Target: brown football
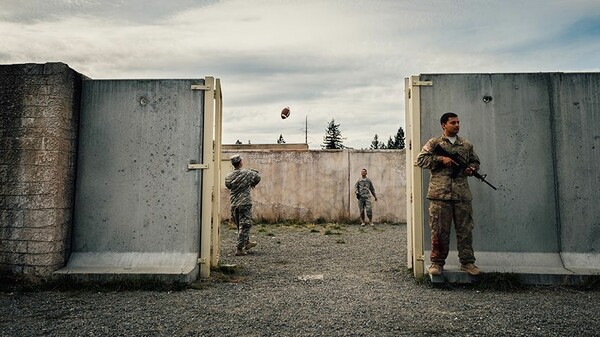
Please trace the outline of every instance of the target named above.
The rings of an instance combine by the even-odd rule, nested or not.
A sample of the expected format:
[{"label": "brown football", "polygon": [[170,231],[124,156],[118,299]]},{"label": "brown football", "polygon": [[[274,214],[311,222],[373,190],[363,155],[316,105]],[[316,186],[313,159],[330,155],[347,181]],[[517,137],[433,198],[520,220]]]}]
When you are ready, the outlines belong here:
[{"label": "brown football", "polygon": [[282,109],[281,114],[281,118],[284,119],[288,118],[290,115],[290,108],[288,107],[286,107]]}]

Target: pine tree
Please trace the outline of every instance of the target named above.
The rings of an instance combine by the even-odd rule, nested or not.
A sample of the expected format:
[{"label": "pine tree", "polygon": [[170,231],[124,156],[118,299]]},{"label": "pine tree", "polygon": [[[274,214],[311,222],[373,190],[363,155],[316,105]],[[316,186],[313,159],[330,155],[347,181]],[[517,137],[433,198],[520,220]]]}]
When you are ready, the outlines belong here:
[{"label": "pine tree", "polygon": [[343,149],[344,147],[342,143],[345,138],[343,138],[339,127],[341,124],[335,124],[335,120],[333,118],[329,123],[327,128],[325,131],[326,133],[324,137],[324,143],[320,146],[324,149]]},{"label": "pine tree", "polygon": [[382,144],[378,139],[378,135],[376,133],[372,142],[371,141],[370,149],[380,149]]},{"label": "pine tree", "polygon": [[280,136],[278,140],[277,139],[277,144],[285,144],[286,142],[283,137],[281,133]]},{"label": "pine tree", "polygon": [[394,141],[395,147],[393,148],[400,149],[404,149],[405,147],[405,136],[404,131],[402,127],[399,127],[399,128],[396,135],[395,136]]},{"label": "pine tree", "polygon": [[396,144],[394,140],[393,140],[391,136],[390,136],[387,142],[387,147],[385,148],[390,149],[396,149]]}]

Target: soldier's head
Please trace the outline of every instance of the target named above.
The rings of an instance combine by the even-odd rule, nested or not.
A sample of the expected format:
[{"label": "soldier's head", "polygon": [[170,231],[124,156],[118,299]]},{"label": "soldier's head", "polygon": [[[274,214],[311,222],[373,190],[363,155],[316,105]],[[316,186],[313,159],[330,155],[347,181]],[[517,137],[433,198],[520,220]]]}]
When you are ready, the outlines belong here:
[{"label": "soldier's head", "polygon": [[242,165],[242,157],[239,155],[234,155],[230,157],[230,160],[234,168],[240,168]]},{"label": "soldier's head", "polygon": [[441,116],[440,120],[441,126],[443,130],[445,135],[449,137],[453,137],[457,135],[460,129],[460,122],[457,114],[450,112],[446,112]]},{"label": "soldier's head", "polygon": [[367,176],[367,169],[363,168],[361,171],[361,175],[363,178]]}]

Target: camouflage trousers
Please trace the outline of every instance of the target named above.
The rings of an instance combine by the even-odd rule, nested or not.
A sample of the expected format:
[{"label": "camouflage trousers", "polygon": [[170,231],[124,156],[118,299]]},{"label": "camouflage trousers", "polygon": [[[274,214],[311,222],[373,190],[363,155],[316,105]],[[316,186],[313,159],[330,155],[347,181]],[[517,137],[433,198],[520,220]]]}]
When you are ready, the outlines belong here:
[{"label": "camouflage trousers", "polygon": [[431,231],[431,263],[443,266],[448,255],[449,249],[450,234],[452,221],[454,222],[457,239],[457,247],[459,259],[461,264],[474,263],[475,259],[472,244],[472,232],[474,225],[472,214],[472,206],[470,201],[463,202],[455,201],[430,200],[429,213],[429,223]]},{"label": "camouflage trousers", "polygon": [[372,209],[371,200],[368,198],[358,198],[358,205],[361,219],[364,219],[364,215],[366,211],[367,218],[372,219]]},{"label": "camouflage trousers", "polygon": [[250,230],[253,224],[252,219],[252,205],[242,205],[235,207],[231,207],[231,216],[238,229],[237,249],[243,249],[249,240]]}]

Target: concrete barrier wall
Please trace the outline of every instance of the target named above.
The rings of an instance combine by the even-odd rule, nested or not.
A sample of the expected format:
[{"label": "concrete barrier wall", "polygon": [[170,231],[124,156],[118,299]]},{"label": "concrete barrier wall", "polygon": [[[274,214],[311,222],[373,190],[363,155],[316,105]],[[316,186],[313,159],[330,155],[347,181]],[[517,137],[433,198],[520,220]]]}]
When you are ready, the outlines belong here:
[{"label": "concrete barrier wall", "polygon": [[[481,172],[488,175],[488,180],[499,188],[497,192],[472,177],[469,182],[474,198],[473,204],[476,229],[473,233],[475,249],[488,251],[557,252],[557,239],[552,151],[552,142],[550,138],[551,116],[550,100],[548,94],[548,77],[542,74],[442,74],[422,76],[434,81],[434,85],[421,90],[421,144],[415,147],[419,149],[430,137],[441,135],[440,116],[448,110],[457,113],[461,121],[460,135],[470,140],[481,160]],[[429,173],[426,169],[423,190],[427,191]],[[426,247],[430,245],[429,233],[426,229]],[[487,103],[482,98],[487,95],[493,99]],[[456,247],[453,233],[451,247]],[[426,210],[425,219],[427,225],[428,215]],[[425,199],[425,210],[428,204]]]},{"label": "concrete barrier wall", "polygon": [[[475,179],[469,179],[474,198],[474,247],[482,265],[496,271],[534,270],[545,267],[555,273],[567,270],[594,274],[600,270],[600,213],[598,209],[600,178],[600,132],[600,73],[531,73],[524,74],[420,74],[421,81],[432,81],[432,86],[421,87],[421,143],[417,149],[431,137],[441,135],[439,117],[446,111],[456,112],[461,118],[461,135],[472,141],[482,162],[481,173],[487,173],[489,181],[499,187],[497,192]],[[427,221],[427,200],[423,199],[425,214],[425,251],[431,249]],[[428,172],[424,172],[423,187],[426,192],[429,178]],[[450,247],[455,250],[454,233]],[[449,260],[455,258],[456,251],[450,253]]]},{"label": "concrete barrier wall", "polygon": [[63,63],[0,65],[0,274],[46,275],[63,266],[70,250],[70,234],[72,223],[74,188],[76,143],[78,130],[79,100],[82,76]]},{"label": "concrete barrier wall", "polygon": [[134,279],[139,277],[187,282],[194,280],[198,273],[198,258],[200,246],[201,186],[201,171],[187,169],[187,165],[202,158],[204,117],[203,92],[189,89],[194,85],[204,85],[204,80],[84,80],[82,86],[75,205],[72,240],[72,251],[66,267],[56,273],[83,279],[110,279],[116,275]]},{"label": "concrete barrier wall", "polygon": [[221,212],[223,219],[230,219],[229,191],[224,187],[224,178],[233,168],[227,159],[234,154],[240,154],[244,159],[244,167],[257,169],[262,177],[262,182],[252,191],[254,203],[253,214],[255,219],[272,222],[290,220],[304,222],[324,221],[337,222],[356,221],[359,217],[357,204],[354,192],[354,184],[360,177],[360,171],[363,167],[368,169],[368,176],[373,182],[379,201],[373,202],[374,222],[406,222],[405,150],[319,150],[297,151],[241,150],[223,150],[223,156],[221,186]]},{"label": "concrete barrier wall", "polygon": [[593,268],[600,269],[599,253],[600,249],[600,212],[599,208],[600,192],[600,73],[583,73],[579,74],[555,74],[552,78],[551,95],[554,112],[552,122],[556,157],[556,179],[557,197],[559,201],[558,208],[562,251],[567,253],[563,256],[569,265],[579,268]]}]

